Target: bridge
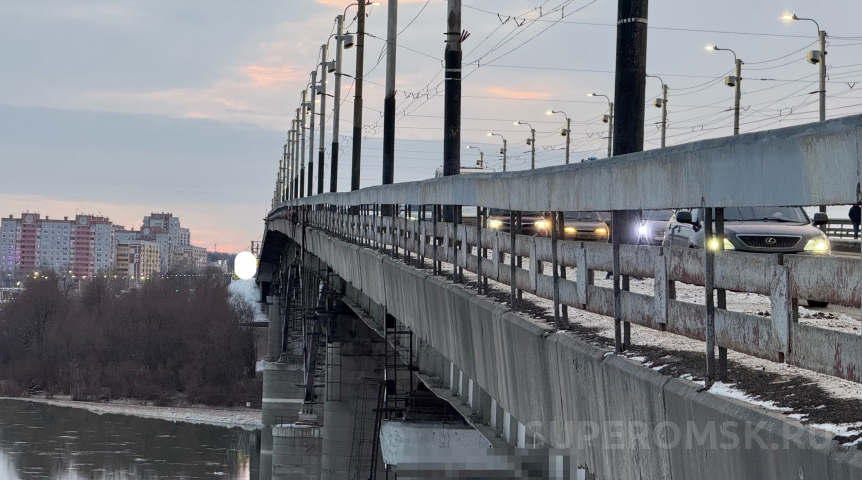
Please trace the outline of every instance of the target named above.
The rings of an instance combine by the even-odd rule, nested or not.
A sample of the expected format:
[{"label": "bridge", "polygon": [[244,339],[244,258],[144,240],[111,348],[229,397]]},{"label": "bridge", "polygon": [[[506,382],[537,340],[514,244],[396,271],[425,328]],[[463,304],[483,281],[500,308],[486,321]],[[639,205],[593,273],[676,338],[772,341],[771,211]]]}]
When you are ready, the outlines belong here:
[{"label": "bridge", "polygon": [[[257,279],[270,306],[270,353],[264,376],[264,453],[272,478],[375,478],[409,468],[409,445],[430,456],[464,448],[550,447],[562,478],[836,479],[862,477],[862,451],[826,429],[801,422],[800,418],[725,392],[736,367],[749,359],[771,367],[791,368],[813,382],[824,381],[850,389],[862,381],[862,346],[858,323],[844,328],[801,320],[799,299],[810,299],[860,309],[862,262],[858,256],[757,254],[732,251],[568,241],[557,235],[556,212],[702,208],[719,216],[728,207],[842,205],[862,201],[862,115],[814,124],[703,141],[591,162],[525,171],[447,177],[281,201],[267,216]],[[490,209],[544,211],[551,220],[551,236],[541,237],[488,229],[486,212]],[[647,343],[666,353],[682,343],[698,350],[699,361],[687,375],[631,354]],[[759,298],[766,312],[747,312],[735,298]],[[468,221],[451,206],[477,207],[478,218]],[[721,223],[705,225],[708,237],[720,239]],[[404,210],[401,216],[380,215]]]}]

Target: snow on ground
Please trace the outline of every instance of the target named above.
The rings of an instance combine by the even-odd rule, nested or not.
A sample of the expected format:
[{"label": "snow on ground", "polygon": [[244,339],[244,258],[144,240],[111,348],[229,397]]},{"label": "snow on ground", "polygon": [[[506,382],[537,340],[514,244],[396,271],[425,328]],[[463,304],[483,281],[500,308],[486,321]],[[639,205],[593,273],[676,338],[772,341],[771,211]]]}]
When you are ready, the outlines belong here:
[{"label": "snow on ground", "polygon": [[258,429],[262,427],[260,410],[248,408],[222,408],[202,406],[182,407],[159,407],[139,404],[132,401],[114,401],[107,403],[79,402],[68,399],[22,398],[12,398],[0,397],[5,400],[11,400],[28,401],[62,407],[77,408],[84,409],[96,414],[116,414],[171,421],[231,427],[238,427],[249,430]]},{"label": "snow on ground", "polygon": [[228,289],[231,294],[241,299],[251,306],[255,314],[255,322],[268,322],[268,316],[261,312],[260,299],[260,292],[254,279],[244,280],[238,279],[231,282]]}]

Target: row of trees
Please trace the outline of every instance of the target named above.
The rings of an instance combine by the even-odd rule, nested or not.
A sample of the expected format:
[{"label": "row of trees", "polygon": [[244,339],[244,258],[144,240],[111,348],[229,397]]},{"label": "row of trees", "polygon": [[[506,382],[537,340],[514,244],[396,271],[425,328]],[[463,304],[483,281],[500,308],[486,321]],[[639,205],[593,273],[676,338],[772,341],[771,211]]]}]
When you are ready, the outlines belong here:
[{"label": "row of trees", "polygon": [[215,274],[191,278],[172,277],[147,281],[138,288],[123,290],[124,285],[110,277],[97,277],[82,285],[79,291],[52,273],[27,280],[22,294],[0,311],[0,395],[42,391],[52,394],[65,394],[84,401],[110,397],[136,398],[167,404],[179,397],[194,403],[221,405],[243,404],[260,398],[260,385],[255,379],[256,339],[250,329],[240,326],[252,313],[249,307],[229,294],[224,276]]}]

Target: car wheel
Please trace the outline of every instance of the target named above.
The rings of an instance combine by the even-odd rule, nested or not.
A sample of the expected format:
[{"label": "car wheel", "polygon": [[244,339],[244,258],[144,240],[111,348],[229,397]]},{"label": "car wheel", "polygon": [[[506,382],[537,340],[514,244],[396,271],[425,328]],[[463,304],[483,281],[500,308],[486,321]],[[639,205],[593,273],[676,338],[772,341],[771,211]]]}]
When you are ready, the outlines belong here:
[{"label": "car wheel", "polygon": [[811,300],[810,299],[806,301],[809,307],[818,308],[824,308],[828,306],[830,304],[827,302]]}]

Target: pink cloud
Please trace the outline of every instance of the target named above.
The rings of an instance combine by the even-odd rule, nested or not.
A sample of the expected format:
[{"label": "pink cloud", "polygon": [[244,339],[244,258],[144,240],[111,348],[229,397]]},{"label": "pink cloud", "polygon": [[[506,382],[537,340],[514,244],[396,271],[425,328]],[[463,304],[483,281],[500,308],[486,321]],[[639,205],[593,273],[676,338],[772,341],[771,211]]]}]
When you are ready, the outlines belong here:
[{"label": "pink cloud", "polygon": [[259,85],[266,86],[294,81],[301,77],[296,69],[289,67],[268,67],[260,65],[251,65],[242,69],[246,76]]},{"label": "pink cloud", "polygon": [[522,99],[542,99],[549,98],[551,94],[541,92],[513,89],[502,87],[485,87],[485,92],[491,95],[502,97]]}]

